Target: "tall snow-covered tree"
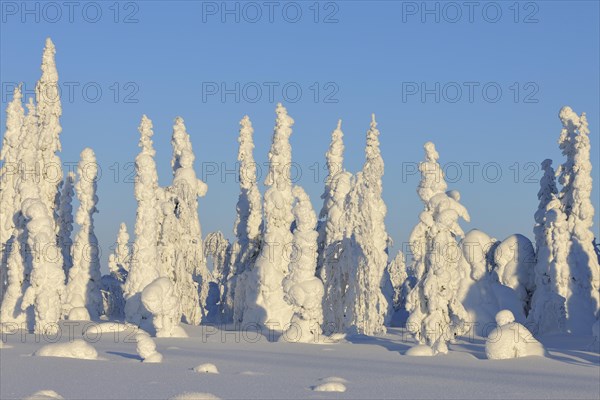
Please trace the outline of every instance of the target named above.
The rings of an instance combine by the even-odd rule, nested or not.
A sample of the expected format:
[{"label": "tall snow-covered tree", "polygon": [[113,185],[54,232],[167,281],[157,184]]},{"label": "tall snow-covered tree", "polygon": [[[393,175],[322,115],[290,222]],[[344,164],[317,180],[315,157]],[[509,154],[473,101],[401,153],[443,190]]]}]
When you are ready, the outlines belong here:
[{"label": "tall snow-covered tree", "polygon": [[61,306],[65,290],[65,278],[60,255],[60,250],[57,246],[54,228],[54,221],[46,205],[40,200],[39,196],[24,199],[22,212],[27,221],[26,228],[28,232],[27,244],[32,254],[31,261],[33,266],[30,277],[30,286],[26,289],[21,306],[23,311],[32,305],[35,317],[34,332],[41,334],[56,334],[59,330],[58,322],[61,316]]},{"label": "tall snow-covered tree", "polygon": [[546,208],[548,204],[554,197],[558,195],[558,191],[556,183],[556,174],[554,169],[552,166],[552,159],[545,159],[541,164],[541,168],[544,173],[540,181],[540,188],[537,195],[539,201],[538,210],[535,212],[534,217],[535,224],[533,229],[535,237],[535,249],[537,254],[540,248],[544,243],[545,238],[544,231]]},{"label": "tall snow-covered tree", "polygon": [[297,202],[293,209],[296,224],[293,235],[293,250],[289,267],[290,273],[283,279],[283,285],[286,301],[293,306],[294,313],[290,322],[290,326],[284,335],[284,340],[300,342],[317,342],[322,331],[323,315],[322,310],[323,284],[319,278],[315,276],[317,261],[317,244],[318,234],[316,230],[317,218],[309,198],[301,187],[295,185],[293,192]]},{"label": "tall snow-covered tree", "polygon": [[254,131],[249,117],[245,115],[241,120],[238,141],[239,145],[238,154],[240,192],[236,206],[237,216],[234,226],[234,232],[236,236],[236,241],[233,246],[231,255],[232,259],[231,277],[227,284],[225,296],[225,304],[232,304],[231,316],[225,315],[225,321],[232,320],[237,323],[243,321],[243,313],[246,307],[246,285],[248,277],[260,250],[260,241],[262,218],[262,210],[261,195],[257,183],[257,169],[253,154],[254,148],[253,135]]},{"label": "tall snow-covered tree", "polygon": [[61,250],[63,258],[63,268],[67,277],[73,264],[73,260],[71,255],[72,247],[72,243],[71,234],[73,230],[73,213],[72,200],[74,193],[75,176],[74,172],[69,172],[62,185],[59,199],[58,220],[58,244]]},{"label": "tall snow-covered tree", "polygon": [[41,66],[42,74],[35,89],[39,130],[38,137],[38,148],[40,152],[40,157],[42,176],[40,183],[40,189],[41,199],[53,216],[54,220],[58,219],[55,201],[59,185],[63,178],[62,163],[56,152],[62,151],[59,136],[62,131],[60,120],[62,109],[55,57],[56,49],[51,39],[47,38],[43,53]]},{"label": "tall snow-covered tree", "polygon": [[435,353],[444,353],[448,351],[447,342],[466,330],[467,313],[458,299],[459,278],[458,262],[460,258],[457,237],[465,235],[458,223],[459,217],[469,221],[469,215],[465,207],[459,203],[460,195],[455,191],[444,192],[447,186],[442,172],[437,161],[439,156],[432,142],[427,142],[425,146],[425,162],[420,164],[421,182],[417,191],[422,200],[426,203],[425,210],[421,213],[419,222],[411,235],[411,246],[415,259],[415,270],[419,272],[417,285],[410,292],[407,299],[407,309],[410,315],[407,321],[407,328],[419,342],[424,343],[431,347]]},{"label": "tall snow-covered tree", "polygon": [[12,251],[13,244],[17,246],[15,235],[15,216],[19,211],[19,205],[15,200],[19,167],[19,163],[20,143],[19,138],[24,121],[25,116],[22,104],[22,98],[21,87],[20,85],[13,91],[13,99],[9,102],[6,112],[6,130],[4,136],[0,153],[0,161],[4,161],[0,171],[0,202],[0,303],[2,300],[6,287],[8,260]]},{"label": "tall snow-covered tree", "polygon": [[93,149],[85,148],[81,153],[78,168],[78,180],[76,184],[76,190],[80,205],[76,215],[76,221],[80,228],[75,238],[72,250],[73,265],[69,272],[68,282],[66,288],[66,301],[64,305],[64,312],[70,319],[74,319],[70,313],[75,309],[79,315],[84,307],[92,319],[97,319],[103,311],[101,290],[101,279],[98,241],[94,231],[94,220],[93,215],[98,212],[97,207],[98,200],[97,191],[98,166]]},{"label": "tall snow-covered tree", "polygon": [[393,289],[386,270],[388,259],[388,236],[385,225],[386,206],[382,198],[382,178],[384,171],[384,165],[380,150],[379,135],[380,134],[373,114],[371,124],[367,133],[366,146],[366,160],[362,171],[357,174],[355,184],[349,195],[351,199],[346,205],[347,226],[351,226],[352,231],[348,236],[352,238],[354,243],[354,252],[356,259],[348,273],[348,286],[345,298],[345,324],[344,328],[356,333],[372,335],[386,332],[385,324],[391,316],[391,302],[393,295]]},{"label": "tall snow-covered tree", "polygon": [[18,153],[19,174],[15,177],[16,190],[14,196],[14,203],[17,208],[13,217],[15,226],[7,262],[7,286],[0,313],[3,322],[9,322],[22,323],[26,321],[32,326],[34,321],[33,313],[25,312],[28,305],[23,305],[24,295],[30,284],[30,276],[33,268],[32,257],[34,250],[29,247],[28,231],[26,226],[27,220],[23,212],[23,202],[28,199],[39,199],[40,170],[36,163],[38,159],[37,140],[38,127],[36,109],[33,99],[29,98],[27,106],[27,112],[20,130]]},{"label": "tall snow-covered tree", "polygon": [[187,323],[197,325],[206,315],[206,310],[198,304],[204,305],[208,296],[210,276],[206,266],[206,261],[203,255],[203,247],[200,221],[198,211],[198,198],[204,196],[207,191],[207,185],[197,177],[193,166],[195,157],[189,135],[182,118],[177,116],[174,123],[171,141],[173,151],[171,163],[173,171],[173,184],[164,190],[161,205],[162,210],[158,248],[161,265],[159,275],[169,277],[173,283],[174,291],[180,300],[179,304],[181,313]]},{"label": "tall snow-covered tree", "polygon": [[222,232],[218,231],[209,233],[205,238],[203,246],[206,260],[212,259],[212,269],[209,280],[210,286],[209,294],[203,304],[206,312],[206,321],[211,323],[218,322],[229,322],[233,304],[228,301],[227,290],[227,282],[232,278],[231,273],[231,245],[228,239],[224,236]]},{"label": "tall snow-covered tree", "polygon": [[258,258],[246,285],[246,307],[243,317],[244,324],[256,323],[277,330],[283,330],[290,320],[292,315],[292,308],[284,299],[282,284],[284,278],[288,273],[288,266],[292,248],[291,244],[293,239],[291,228],[293,220],[292,208],[293,204],[292,185],[290,177],[290,168],[292,159],[291,148],[289,141],[294,121],[287,113],[286,109],[279,103],[276,109],[277,116],[271,149],[269,153],[269,173],[264,184],[268,187],[264,197],[265,229],[261,252]]},{"label": "tall snow-covered tree", "polygon": [[151,120],[144,115],[139,126],[140,137],[139,146],[141,150],[136,159],[135,163],[136,171],[135,194],[138,205],[136,214],[135,231],[135,239],[129,273],[125,285],[125,297],[126,301],[125,310],[126,320],[139,325],[142,319],[150,319],[150,313],[144,309],[141,299],[141,292],[147,285],[159,277],[159,271],[157,245],[158,239],[158,217],[159,207],[157,194],[158,190],[158,178],[154,158],[155,152],[152,141],[153,132]]},{"label": "tall snow-covered tree", "polygon": [[344,150],[342,129],[340,119],[336,128],[332,133],[329,149],[326,153],[326,160],[328,171],[328,175],[325,182],[325,189],[322,195],[323,203],[319,216],[321,220],[319,231],[317,274],[324,284],[323,310],[325,331],[329,333],[342,329],[344,316],[344,297],[348,276],[340,259],[341,246],[346,230],[344,211],[344,205],[347,197],[352,187],[352,175],[343,169],[343,154]]},{"label": "tall snow-covered tree", "polygon": [[[533,295],[528,320],[538,334],[557,332],[563,332],[566,328],[566,320],[565,297],[569,295],[568,290],[570,275],[570,271],[567,259],[568,255],[569,237],[567,219],[556,193],[550,193],[548,202],[540,195],[540,202],[545,204],[542,228],[536,223],[535,229],[536,237],[539,237],[538,244],[537,261],[535,267],[535,279],[536,289]],[[542,185],[541,193],[551,186]]]},{"label": "tall snow-covered tree", "polygon": [[600,268],[593,244],[594,236],[591,229],[593,225],[594,208],[591,199],[592,186],[589,131],[587,119],[584,112],[580,117],[569,107],[564,107],[560,110],[559,117],[563,126],[559,140],[560,148],[567,159],[559,168],[559,182],[563,185],[560,195],[563,210],[566,215],[570,241],[567,260],[570,268],[570,277],[566,297],[567,329],[574,333],[589,334],[595,321],[595,316],[600,307]]}]

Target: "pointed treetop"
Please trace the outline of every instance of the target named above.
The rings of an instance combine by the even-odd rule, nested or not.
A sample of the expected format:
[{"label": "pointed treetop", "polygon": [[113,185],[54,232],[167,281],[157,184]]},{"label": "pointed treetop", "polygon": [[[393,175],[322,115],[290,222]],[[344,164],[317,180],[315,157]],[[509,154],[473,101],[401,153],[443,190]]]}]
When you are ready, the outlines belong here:
[{"label": "pointed treetop", "polygon": [[339,119],[338,121],[337,128],[335,128],[339,131],[341,131],[342,119]]},{"label": "pointed treetop", "polygon": [[554,162],[550,159],[545,159],[541,164],[542,170],[546,171],[547,170],[552,166],[552,162]]},{"label": "pointed treetop", "polygon": [[56,50],[54,44],[50,38],[46,38],[46,44],[43,51],[42,62],[41,66],[42,74],[40,81],[51,83],[56,83],[58,80],[58,74],[56,68],[55,58]]},{"label": "pointed treetop", "polygon": [[144,152],[154,156],[155,152],[151,138],[153,135],[153,125],[151,120],[144,114],[141,119],[140,126],[139,124],[138,130],[140,134],[140,140],[138,146],[142,148]]},{"label": "pointed treetop", "polygon": [[439,158],[439,154],[436,150],[435,146],[433,142],[426,142],[424,146],[425,154],[427,162],[428,161],[437,161]]},{"label": "pointed treetop", "polygon": [[374,128],[377,126],[376,118],[374,113],[372,113],[371,118],[372,116],[371,123],[371,127]]}]

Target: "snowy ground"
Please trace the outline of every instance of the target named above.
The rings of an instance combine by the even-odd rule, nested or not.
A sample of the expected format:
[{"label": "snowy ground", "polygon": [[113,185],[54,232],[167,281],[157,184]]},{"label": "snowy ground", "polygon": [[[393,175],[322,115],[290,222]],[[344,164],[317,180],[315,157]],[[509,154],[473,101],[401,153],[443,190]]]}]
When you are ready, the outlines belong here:
[{"label": "snowy ground", "polygon": [[[0,398],[5,399],[23,399],[40,390],[52,390],[67,399],[168,399],[186,392],[208,393],[223,399],[236,398],[276,399],[401,398],[554,398],[559,399],[600,398],[600,359],[597,346],[590,346],[591,337],[549,337],[543,340],[549,353],[549,358],[532,357],[501,361],[486,360],[482,338],[466,340],[450,346],[451,354],[434,357],[411,357],[403,355],[414,343],[399,329],[391,329],[386,336],[375,338],[350,338],[341,342],[321,345],[271,342],[251,331],[247,333],[221,331],[211,327],[185,327],[191,338],[181,339],[156,338],[157,350],[165,356],[162,364],[143,364],[137,354],[132,329],[117,333],[103,333],[97,343],[92,331],[85,337],[97,349],[99,360],[86,360],[32,356],[48,341],[40,340],[37,344],[35,335],[20,333],[4,336],[5,343],[0,352]],[[64,325],[59,343],[82,338],[80,325],[72,336]],[[322,389],[347,390],[343,392],[314,391],[318,386]]]}]

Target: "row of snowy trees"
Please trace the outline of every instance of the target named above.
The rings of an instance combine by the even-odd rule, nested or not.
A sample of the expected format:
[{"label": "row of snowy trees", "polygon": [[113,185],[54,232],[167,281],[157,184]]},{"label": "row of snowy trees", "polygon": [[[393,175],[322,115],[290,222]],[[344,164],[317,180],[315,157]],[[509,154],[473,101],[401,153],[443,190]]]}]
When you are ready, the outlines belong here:
[{"label": "row of snowy trees", "polygon": [[[236,208],[235,239],[231,244],[220,231],[202,237],[197,200],[207,193],[207,185],[195,176],[195,155],[183,119],[176,117],[171,138],[173,183],[165,187],[159,186],[151,120],[144,115],[138,128],[140,136],[134,192],[137,203],[134,238],[131,244],[125,223],[120,226],[114,253],[109,256],[109,274],[101,277],[94,223],[98,200],[96,192],[97,166],[93,150],[83,149],[77,173],[64,176],[58,159],[61,109],[59,97],[47,95],[58,87],[53,44],[48,38],[43,57],[41,78],[25,112],[19,87],[7,109],[6,130],[0,155],[2,160],[0,200],[1,280],[1,322],[25,323],[37,332],[56,330],[59,319],[97,319],[101,314],[133,323],[160,336],[184,336],[177,324],[230,323],[239,328],[256,325],[284,332],[286,337],[305,342],[318,341],[320,335],[341,332],[372,335],[385,333],[390,324],[405,325],[417,340],[438,353],[448,352],[448,342],[470,331],[485,336],[495,327],[495,314],[508,308],[519,322],[532,324],[539,334],[565,331],[588,335],[599,310],[599,255],[593,245],[590,146],[587,120],[566,107],[559,112],[563,127],[559,142],[566,160],[558,169],[560,192],[550,160],[545,160],[534,229],[535,247],[524,235],[514,234],[501,242],[476,229],[464,234],[459,220],[469,221],[469,214],[456,190],[448,190],[434,143],[426,142],[418,193],[424,207],[410,237],[410,260],[400,251],[390,260],[390,239],[385,226],[386,206],[382,198],[384,166],[375,115],[366,134],[365,163],[356,175],[343,169],[344,149],[341,120],[333,131],[326,156],[328,171],[319,214],[315,213],[307,193],[291,181],[292,148],[290,142],[294,121],[280,103],[277,107],[264,196],[260,192],[254,159],[253,126],[247,115],[240,121],[238,158],[240,192]],[[73,198],[75,193],[80,203],[74,219],[79,227],[73,241]]]}]

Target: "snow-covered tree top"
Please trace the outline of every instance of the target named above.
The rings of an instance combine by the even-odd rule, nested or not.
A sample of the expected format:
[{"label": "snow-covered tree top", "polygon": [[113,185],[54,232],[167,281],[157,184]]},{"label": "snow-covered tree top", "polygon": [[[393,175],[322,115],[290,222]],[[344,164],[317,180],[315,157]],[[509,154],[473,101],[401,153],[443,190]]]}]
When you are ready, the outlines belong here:
[{"label": "snow-covered tree top", "polygon": [[365,151],[366,157],[366,161],[363,169],[365,177],[380,179],[383,174],[384,168],[384,163],[381,155],[379,138],[380,132],[377,128],[377,123],[375,118],[375,114],[372,114],[372,119],[369,130],[367,131],[366,146]]},{"label": "snow-covered tree top", "polygon": [[439,154],[436,150],[435,146],[431,141],[424,144],[425,156],[425,161],[421,162],[419,166],[419,169],[421,173],[421,180],[417,191],[419,196],[425,204],[435,195],[439,193],[443,193],[447,190],[447,185],[444,178],[443,172],[438,162]]},{"label": "snow-covered tree top", "polygon": [[240,131],[238,139],[239,146],[238,155],[238,160],[240,163],[240,186],[244,189],[248,189],[255,184],[256,178],[256,166],[254,162],[253,153],[254,146],[253,137],[254,130],[250,118],[246,114],[240,122]]},{"label": "snow-covered tree top", "polygon": [[8,104],[6,112],[7,116],[6,121],[6,132],[4,136],[2,147],[0,154],[0,160],[9,161],[6,157],[9,150],[18,148],[19,136],[24,119],[24,109],[22,105],[22,99],[21,84],[13,90],[13,98]]},{"label": "snow-covered tree top", "polygon": [[148,155],[153,156],[155,155],[155,151],[153,147],[153,142],[151,139],[154,133],[152,121],[144,114],[142,117],[138,130],[140,134],[140,140],[138,146],[142,148],[143,152]]},{"label": "snow-covered tree top", "polygon": [[173,149],[173,155],[171,163],[174,173],[179,167],[192,168],[195,157],[192,149],[192,145],[188,133],[187,133],[183,118],[177,117],[174,122],[173,131],[171,142]]},{"label": "snow-covered tree top", "polygon": [[340,119],[335,130],[332,133],[329,149],[326,153],[326,157],[329,174],[327,178],[326,184],[331,185],[337,174],[343,171],[344,152],[343,133],[341,128],[342,120]]},{"label": "snow-covered tree top", "polygon": [[296,229],[302,232],[305,231],[311,231],[315,229],[317,224],[317,218],[312,206],[310,199],[302,187],[296,185],[293,189],[293,196],[297,199],[297,203],[293,210],[296,223]]},{"label": "snow-covered tree top", "polygon": [[62,110],[60,96],[60,90],[58,86],[58,74],[55,59],[56,49],[51,39],[47,37],[45,47],[43,52],[41,68],[42,74],[36,85],[36,96],[38,115],[40,119],[40,124],[45,128],[40,130],[39,145],[40,150],[52,153],[61,150],[61,144],[59,138],[62,129],[58,120],[62,114]]},{"label": "snow-covered tree top", "polygon": [[291,147],[289,142],[289,138],[292,133],[292,128],[294,121],[288,114],[286,108],[279,102],[276,108],[276,125],[274,130],[272,146],[269,153],[270,171],[265,181],[265,185],[270,186],[274,184],[281,185],[291,185],[288,172],[291,160]]}]

